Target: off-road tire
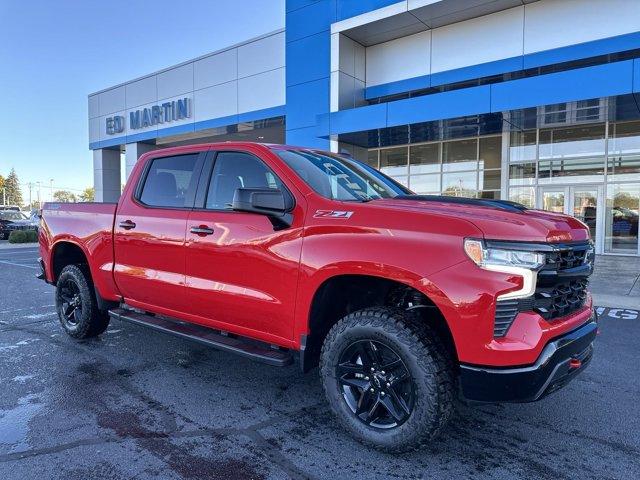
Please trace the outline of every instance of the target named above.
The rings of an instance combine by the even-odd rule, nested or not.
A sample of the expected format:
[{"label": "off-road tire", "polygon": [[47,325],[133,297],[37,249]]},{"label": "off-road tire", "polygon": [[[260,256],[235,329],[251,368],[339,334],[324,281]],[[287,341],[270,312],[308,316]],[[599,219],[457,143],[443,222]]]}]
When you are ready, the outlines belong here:
[{"label": "off-road tire", "polygon": [[[110,318],[107,312],[101,311],[98,307],[94,288],[88,268],[83,265],[68,265],[61,271],[56,284],[56,293],[55,298],[56,308],[61,325],[68,335],[77,339],[83,339],[98,336],[108,328]],[[79,301],[80,309],[73,322],[68,321],[63,311],[65,304],[62,298],[63,289],[72,284],[77,287],[77,293],[73,290]]]},{"label": "off-road tire", "polygon": [[[358,440],[383,451],[396,453],[415,450],[437,437],[449,420],[455,408],[455,379],[451,360],[437,334],[418,314],[395,308],[377,307],[362,310],[349,314],[332,327],[323,344],[320,361],[320,374],[326,396],[331,408],[341,424]],[[343,352],[349,345],[362,340],[371,340],[385,344],[403,361],[412,378],[414,391],[414,406],[405,422],[389,429],[374,428],[360,420],[347,404],[337,378],[336,368]]]}]

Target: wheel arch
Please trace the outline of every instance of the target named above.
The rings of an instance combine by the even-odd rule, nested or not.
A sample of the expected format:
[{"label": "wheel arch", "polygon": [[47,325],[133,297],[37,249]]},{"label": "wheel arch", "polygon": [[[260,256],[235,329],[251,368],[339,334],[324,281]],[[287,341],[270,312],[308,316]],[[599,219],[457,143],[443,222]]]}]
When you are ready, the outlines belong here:
[{"label": "wheel arch", "polygon": [[457,365],[457,351],[452,333],[444,315],[434,300],[436,290],[425,288],[425,282],[418,279],[413,280],[408,277],[400,279],[378,274],[357,272],[336,274],[324,279],[315,290],[311,299],[306,320],[307,332],[303,337],[303,343],[300,356],[302,372],[307,372],[318,365],[321,347],[330,329],[343,317],[355,311],[374,306],[385,306],[412,309],[434,328],[452,358]]},{"label": "wheel arch", "polygon": [[107,310],[112,307],[117,305],[117,302],[106,300],[101,294],[97,285],[88,254],[80,243],[69,238],[65,238],[56,242],[52,247],[50,256],[51,282],[55,285],[60,274],[65,267],[69,265],[79,265],[84,267],[89,275],[89,282],[95,293],[97,303],[100,310]]}]

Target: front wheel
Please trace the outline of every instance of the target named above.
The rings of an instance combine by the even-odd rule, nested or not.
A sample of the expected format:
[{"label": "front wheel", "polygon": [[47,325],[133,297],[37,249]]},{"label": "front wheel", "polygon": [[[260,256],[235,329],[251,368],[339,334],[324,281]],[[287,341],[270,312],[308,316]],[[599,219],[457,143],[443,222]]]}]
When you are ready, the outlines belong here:
[{"label": "front wheel", "polygon": [[320,370],[326,398],[341,424],[362,442],[389,452],[398,452],[416,449],[437,436],[450,417],[454,407],[454,379],[449,362],[436,334],[425,324],[423,319],[403,310],[388,308],[370,308],[353,313],[343,318],[330,330],[323,345]]},{"label": "front wheel", "polygon": [[60,273],[56,286],[55,303],[60,322],[66,333],[72,337],[80,339],[92,337],[99,335],[105,331],[109,323],[109,317],[107,313],[99,310],[90,277],[86,269],[75,265],[67,265]]}]

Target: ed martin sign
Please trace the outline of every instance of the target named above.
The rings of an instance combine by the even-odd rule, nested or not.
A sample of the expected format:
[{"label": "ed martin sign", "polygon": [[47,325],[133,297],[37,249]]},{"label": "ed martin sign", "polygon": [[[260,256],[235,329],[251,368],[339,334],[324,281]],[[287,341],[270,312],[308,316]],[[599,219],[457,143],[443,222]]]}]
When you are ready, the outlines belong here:
[{"label": "ed martin sign", "polygon": [[[175,101],[170,101],[157,105],[129,112],[129,129],[134,130],[171,122],[191,117],[190,98],[186,97]],[[125,128],[125,116],[116,115],[106,118],[106,134],[111,135],[118,134],[124,132]]]}]

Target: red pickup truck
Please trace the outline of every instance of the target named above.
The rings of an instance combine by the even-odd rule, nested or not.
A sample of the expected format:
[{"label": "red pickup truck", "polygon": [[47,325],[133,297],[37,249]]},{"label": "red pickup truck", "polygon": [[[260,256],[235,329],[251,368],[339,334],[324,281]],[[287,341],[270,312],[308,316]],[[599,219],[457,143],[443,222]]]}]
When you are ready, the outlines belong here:
[{"label": "red pickup truck", "polygon": [[338,420],[359,440],[390,452],[415,448],[437,436],[451,415],[456,398],[479,402],[533,402],[560,388],[582,371],[591,359],[598,324],[586,286],[593,267],[594,251],[586,225],[568,216],[529,209],[508,201],[416,195],[380,172],[349,157],[309,149],[249,143],[221,143],[156,150],[141,157],[117,203],[45,204],[40,229],[41,277],[56,287],[55,300],[62,327],[75,339],[103,334],[111,317],[187,338],[275,366],[287,366],[297,357],[303,373],[318,366],[327,399]]}]

